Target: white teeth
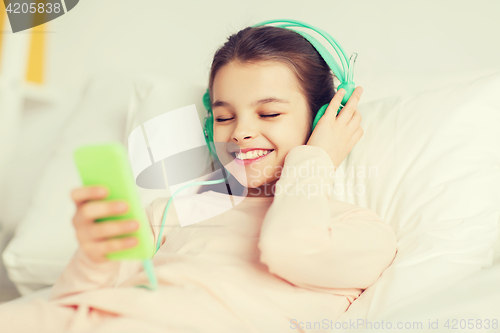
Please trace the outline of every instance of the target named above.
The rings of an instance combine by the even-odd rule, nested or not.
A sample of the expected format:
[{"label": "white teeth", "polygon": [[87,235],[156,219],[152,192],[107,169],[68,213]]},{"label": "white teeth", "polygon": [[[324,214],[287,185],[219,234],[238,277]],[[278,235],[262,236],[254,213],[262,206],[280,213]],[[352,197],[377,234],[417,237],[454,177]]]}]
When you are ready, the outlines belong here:
[{"label": "white teeth", "polygon": [[257,158],[257,157],[266,155],[273,150],[254,150],[246,153],[236,153],[236,158],[241,159],[239,160],[253,159]]}]

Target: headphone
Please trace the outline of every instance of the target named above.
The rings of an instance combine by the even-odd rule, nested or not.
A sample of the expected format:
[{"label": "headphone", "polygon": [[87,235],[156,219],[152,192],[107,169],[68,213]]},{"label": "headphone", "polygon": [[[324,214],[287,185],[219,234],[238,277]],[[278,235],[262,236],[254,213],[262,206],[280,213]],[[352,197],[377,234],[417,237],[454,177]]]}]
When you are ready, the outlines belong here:
[{"label": "headphone", "polygon": [[[355,84],[353,81],[353,71],[357,53],[353,53],[350,58],[348,63],[346,54],[341,46],[325,31],[303,22],[295,20],[267,20],[251,26],[256,27],[276,23],[281,23],[275,26],[294,31],[300,34],[309,41],[322,57],[339,80],[340,84],[337,90],[342,89],[346,92],[337,111],[337,115],[345,105],[355,89]],[[203,103],[208,113],[204,120],[204,130],[205,140],[210,153],[217,162],[218,159],[213,139],[213,126],[214,120],[208,88],[203,97]],[[326,48],[311,35],[302,31],[291,29],[289,27],[299,27],[308,28],[315,31],[326,39],[335,50],[341,61],[342,68],[340,68],[336,61]],[[320,119],[324,114],[330,103],[327,103],[318,110],[312,125],[312,132]]]},{"label": "headphone", "polygon": [[[337,115],[345,105],[354,91],[355,87],[353,80],[353,67],[358,53],[353,53],[348,63],[346,54],[342,48],[329,34],[322,30],[300,21],[294,20],[269,20],[253,25],[252,27],[262,26],[268,24],[279,23],[276,27],[285,28],[297,32],[307,39],[319,53],[339,80],[340,84],[337,89],[344,89],[346,92],[337,111]],[[219,162],[216,151],[213,139],[213,115],[208,88],[203,97],[203,103],[208,113],[204,120],[204,128],[205,140],[210,153],[217,162]],[[172,203],[172,199],[181,191],[187,187],[197,185],[204,185],[221,183],[229,180],[223,166],[221,169],[224,174],[224,178],[217,180],[206,181],[190,183],[182,187],[175,192],[168,201],[164,212],[161,226],[157,240],[157,244],[155,254],[159,250],[165,221],[168,209]],[[292,27],[299,27],[308,28],[315,31],[324,37],[336,51],[341,61],[342,67],[341,69],[332,56],[324,46],[308,33],[301,31],[290,29]],[[136,286],[156,291],[158,284],[151,259],[144,261],[144,268],[147,274],[151,286],[143,285]],[[328,102],[319,109],[312,125],[312,131],[319,120],[324,114],[329,104]],[[230,194],[229,185],[228,188]]]}]

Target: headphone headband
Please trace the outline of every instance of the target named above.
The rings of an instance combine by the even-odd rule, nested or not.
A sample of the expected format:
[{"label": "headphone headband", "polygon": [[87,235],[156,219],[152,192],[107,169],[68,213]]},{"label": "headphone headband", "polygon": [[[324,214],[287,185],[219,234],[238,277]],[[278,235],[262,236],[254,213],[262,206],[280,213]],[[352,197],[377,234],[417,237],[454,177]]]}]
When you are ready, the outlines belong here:
[{"label": "headphone headband", "polygon": [[[307,28],[315,31],[323,37],[335,50],[340,60],[341,60],[342,68],[340,68],[332,56],[324,46],[316,38],[300,30],[288,29],[300,34],[310,42],[317,50],[327,63],[341,83],[351,81],[353,76],[353,65],[347,65],[347,56],[343,48],[338,44],[336,40],[323,30],[301,21],[295,20],[267,20],[251,26],[254,27],[262,26],[264,25],[278,23],[286,23],[277,25],[276,27],[286,28],[297,27]],[[351,62],[354,62],[357,54],[353,52],[354,60]]]}]

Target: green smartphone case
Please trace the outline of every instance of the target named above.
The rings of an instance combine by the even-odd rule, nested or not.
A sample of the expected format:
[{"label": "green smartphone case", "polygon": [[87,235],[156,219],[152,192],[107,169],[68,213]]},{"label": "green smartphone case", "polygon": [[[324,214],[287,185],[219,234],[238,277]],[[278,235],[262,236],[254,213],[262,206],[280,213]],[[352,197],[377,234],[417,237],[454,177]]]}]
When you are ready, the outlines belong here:
[{"label": "green smartphone case", "polygon": [[105,256],[110,260],[127,260],[135,259],[139,260],[150,259],[155,255],[152,230],[139,196],[130,164],[124,147],[119,143],[108,143],[88,145],[77,148],[74,153],[74,159],[84,186],[105,186],[108,190],[108,195],[103,201],[122,200],[128,203],[128,210],[123,214],[113,216],[100,219],[96,219],[96,222],[104,222],[112,220],[134,220],[140,222],[140,227],[134,232],[118,236],[116,238],[135,236],[138,240],[137,245],[132,248],[109,253]]}]

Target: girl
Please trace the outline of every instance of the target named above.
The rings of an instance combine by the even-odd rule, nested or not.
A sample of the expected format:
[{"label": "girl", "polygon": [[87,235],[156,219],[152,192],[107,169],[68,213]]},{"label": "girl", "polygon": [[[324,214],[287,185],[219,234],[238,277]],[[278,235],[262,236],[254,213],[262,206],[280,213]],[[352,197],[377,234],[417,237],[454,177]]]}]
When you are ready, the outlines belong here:
[{"label": "girl", "polygon": [[[213,127],[218,156],[230,173],[231,197],[219,186],[203,186],[197,194],[176,199],[176,209],[189,209],[201,222],[181,229],[174,209],[167,214],[165,235],[161,240],[161,246],[153,260],[160,287],[154,292],[134,286],[149,283],[139,261],[112,262],[105,259],[106,253],[134,246],[135,238],[109,239],[136,229],[137,223],[112,222],[96,224],[95,219],[122,213],[127,209],[124,203],[102,201],[107,195],[102,187],[85,187],[74,190],[72,196],[77,208],[73,221],[80,247],[52,290],[49,301],[35,300],[28,304],[0,307],[0,327],[36,327],[37,331],[64,332],[232,332],[288,332],[294,329],[304,332],[332,330],[336,320],[363,291],[374,283],[395,258],[397,241],[393,229],[371,210],[331,199],[332,174],[363,135],[357,106],[363,90],[358,86],[342,111],[336,116],[344,91],[335,92],[330,68],[307,40],[291,30],[268,26],[246,28],[231,36],[215,54],[209,78],[209,90],[214,122]],[[156,241],[168,198],[157,198],[146,209]],[[331,104],[311,134],[312,121],[318,109],[327,102]],[[237,205],[220,213],[229,198],[242,201]]]}]

